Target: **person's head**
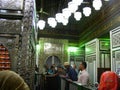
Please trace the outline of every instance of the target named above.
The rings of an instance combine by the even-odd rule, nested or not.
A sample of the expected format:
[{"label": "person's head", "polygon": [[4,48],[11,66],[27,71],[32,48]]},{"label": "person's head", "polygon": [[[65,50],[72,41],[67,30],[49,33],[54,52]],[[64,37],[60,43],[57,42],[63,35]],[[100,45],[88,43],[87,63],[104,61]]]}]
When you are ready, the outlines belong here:
[{"label": "person's head", "polygon": [[53,65],[49,68],[52,70],[55,70],[55,67]]},{"label": "person's head", "polygon": [[58,73],[59,71],[63,71],[61,70],[63,69],[62,66],[57,66]]},{"label": "person's head", "polygon": [[76,64],[73,64],[73,68],[76,69],[77,68]]},{"label": "person's head", "polygon": [[64,66],[67,70],[70,66],[69,62],[64,62]]},{"label": "person's head", "polygon": [[30,90],[28,86],[25,82],[21,76],[16,73],[12,71],[6,70],[2,71],[0,71],[0,90]]},{"label": "person's head", "polygon": [[79,69],[82,70],[86,69],[87,67],[87,63],[84,61],[83,60],[80,64]]}]

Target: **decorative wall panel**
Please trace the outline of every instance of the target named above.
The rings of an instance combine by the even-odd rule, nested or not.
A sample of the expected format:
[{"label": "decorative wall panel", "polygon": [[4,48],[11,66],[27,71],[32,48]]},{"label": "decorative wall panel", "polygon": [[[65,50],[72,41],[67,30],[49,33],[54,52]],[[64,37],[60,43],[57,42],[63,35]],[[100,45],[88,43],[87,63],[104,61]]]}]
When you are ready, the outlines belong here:
[{"label": "decorative wall panel", "polygon": [[112,47],[115,48],[116,47],[120,47],[120,27],[117,28],[112,31],[111,32],[112,43]]},{"label": "decorative wall panel", "polygon": [[120,71],[120,26],[118,27],[117,27],[114,29],[110,31],[110,34],[111,38],[110,36],[111,44],[111,60],[112,58],[111,63],[111,70],[114,71],[119,75]]},{"label": "decorative wall panel", "polygon": [[62,63],[68,60],[68,54],[67,50],[68,44],[68,40],[63,39],[59,39],[45,38],[40,38],[40,46],[41,46],[39,58],[39,65],[40,73],[42,73],[43,67],[43,66],[46,62],[47,58],[50,56],[57,56],[60,60],[61,64]]},{"label": "decorative wall panel", "polygon": [[23,0],[0,0],[0,9],[9,9],[18,10],[22,10],[23,8]]},{"label": "decorative wall panel", "polygon": [[86,55],[95,54],[96,52],[96,42],[91,42],[93,43],[88,44],[85,46],[86,48],[85,47],[86,51]]},{"label": "decorative wall panel", "polygon": [[0,33],[18,33],[18,35],[21,31],[22,21],[20,20],[12,20],[0,19]]},{"label": "decorative wall panel", "polygon": [[[8,50],[10,54],[10,58],[12,63],[11,64],[11,69],[15,71],[17,71],[16,66],[17,68],[17,64],[15,63],[17,63],[18,55],[17,55],[19,40],[18,41],[19,37],[20,36],[16,35],[9,37],[6,35],[4,36],[0,35],[0,44],[3,44]],[[17,39],[17,37],[18,37],[18,38]]]},{"label": "decorative wall panel", "polygon": [[22,20],[23,28],[21,34],[22,35],[21,40],[21,46],[19,50],[22,50],[18,53],[20,53],[20,57],[21,57],[19,61],[20,61],[19,63],[21,64],[19,70],[19,72],[21,75],[25,80],[28,84],[32,90],[33,90],[34,86],[34,75],[35,71],[34,73],[35,69],[35,49],[32,43],[35,42],[34,39],[31,38],[31,37],[35,38],[34,37],[33,33],[34,35],[33,29],[34,25],[33,27],[33,22],[35,22],[33,18],[35,18],[34,12],[35,10],[35,1],[33,0],[25,0],[24,12],[24,16]]}]

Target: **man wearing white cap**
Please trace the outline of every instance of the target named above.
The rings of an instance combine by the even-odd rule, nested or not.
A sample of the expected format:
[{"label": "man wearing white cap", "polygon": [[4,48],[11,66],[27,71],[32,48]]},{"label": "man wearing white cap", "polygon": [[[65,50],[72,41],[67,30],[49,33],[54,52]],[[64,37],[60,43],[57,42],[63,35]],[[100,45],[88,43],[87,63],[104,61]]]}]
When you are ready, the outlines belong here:
[{"label": "man wearing white cap", "polygon": [[70,66],[69,62],[64,62],[64,67],[66,68],[67,76],[68,74],[67,78],[71,79],[73,81],[77,81],[77,74],[75,70],[76,69],[74,69]]}]

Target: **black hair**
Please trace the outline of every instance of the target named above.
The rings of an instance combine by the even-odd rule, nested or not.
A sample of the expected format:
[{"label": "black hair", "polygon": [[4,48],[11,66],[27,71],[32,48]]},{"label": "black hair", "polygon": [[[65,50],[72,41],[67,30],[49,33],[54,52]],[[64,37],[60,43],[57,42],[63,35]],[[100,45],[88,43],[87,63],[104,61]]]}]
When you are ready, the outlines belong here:
[{"label": "black hair", "polygon": [[87,68],[87,63],[84,61],[81,62],[85,69]]}]

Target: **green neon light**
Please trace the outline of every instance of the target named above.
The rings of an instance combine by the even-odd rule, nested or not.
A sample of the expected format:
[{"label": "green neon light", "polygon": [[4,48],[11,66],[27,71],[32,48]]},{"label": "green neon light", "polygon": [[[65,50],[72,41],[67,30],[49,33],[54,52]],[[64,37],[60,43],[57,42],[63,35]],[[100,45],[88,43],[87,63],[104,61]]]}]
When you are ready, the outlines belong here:
[{"label": "green neon light", "polygon": [[78,47],[68,47],[68,52],[77,52],[78,51]]}]

